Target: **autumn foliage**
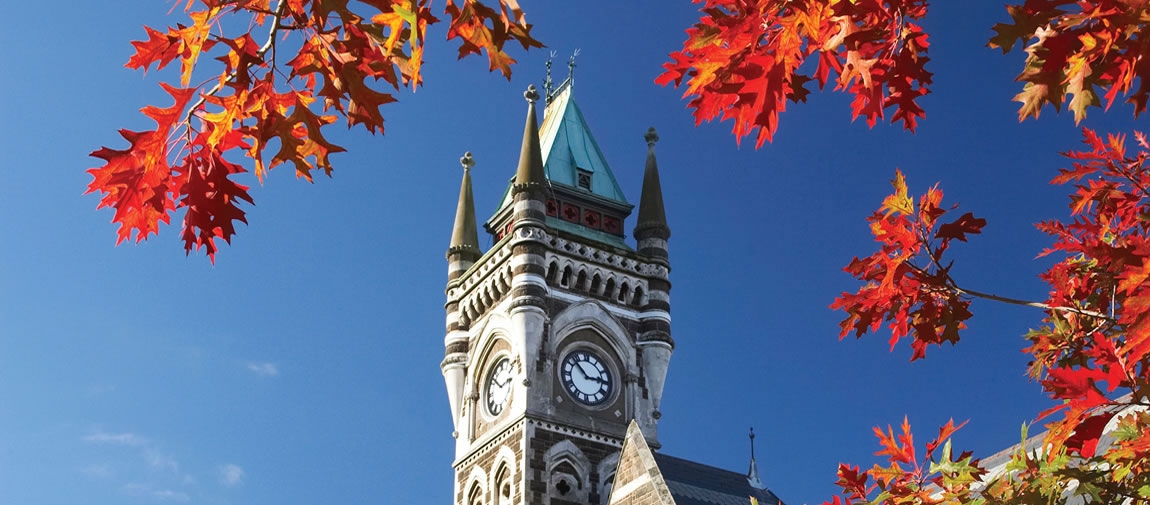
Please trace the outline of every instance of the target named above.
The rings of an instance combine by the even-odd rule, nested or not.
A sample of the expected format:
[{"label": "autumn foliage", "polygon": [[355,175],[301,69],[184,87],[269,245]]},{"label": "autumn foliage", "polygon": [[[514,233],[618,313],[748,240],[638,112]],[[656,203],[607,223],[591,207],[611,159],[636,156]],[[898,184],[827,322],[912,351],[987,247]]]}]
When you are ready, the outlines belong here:
[{"label": "autumn foliage", "polygon": [[[890,347],[909,339],[912,360],[925,359],[928,346],[959,342],[976,298],[1041,309],[1043,321],[1027,335],[1031,375],[1058,405],[1040,416],[1047,430],[1037,451],[1017,450],[1003,470],[986,468],[969,453],[954,454],[949,438],[962,426],[949,422],[920,452],[906,419],[897,429],[875,429],[886,464],[866,469],[842,463],[837,474],[842,493],[827,503],[1081,503],[1150,503],[1150,311],[1150,143],[1143,134],[1101,136],[1085,128],[1084,148],[1063,153],[1068,165],[1051,182],[1071,188],[1069,218],[1037,224],[1053,243],[1039,254],[1057,260],[1041,277],[1050,287],[1045,300],[1018,300],[977,291],[956,281],[951,247],[976,237],[988,221],[945,205],[938,185],[915,197],[901,172],[896,172],[893,192],[867,220],[879,249],[844,268],[862,284],[855,292],[842,293],[831,306],[844,312],[841,337],[890,330]],[[185,249],[203,249],[214,259],[218,239],[231,240],[236,221],[246,222],[240,202],[253,203],[247,187],[235,180],[245,170],[234,158],[250,157],[257,180],[279,165],[290,164],[297,176],[310,181],[317,170],[331,175],[331,155],[344,150],[323,138],[324,128],[341,120],[374,133],[384,131],[381,107],[396,100],[395,92],[419,87],[427,29],[438,22],[427,0],[360,0],[353,10],[345,0],[193,0],[186,5],[189,23],[158,30],[147,27],[126,66],[147,72],[179,62],[179,84],[161,83],[172,103],[141,109],[156,124],[152,130],[119,132],[129,145],[125,149],[101,148],[91,154],[104,162],[93,170],[88,192],[101,193],[100,207],[113,207],[119,241],[147,238],[182,208]],[[921,24],[930,9],[927,0],[696,0],[703,13],[655,82],[683,88],[697,122],[732,119],[736,141],[753,136],[758,147],[773,139],[788,102],[805,102],[815,86],[851,94],[851,119],[864,118],[871,127],[885,117],[913,132],[926,115],[921,99],[930,93],[929,39]],[[995,24],[989,47],[1025,53],[1018,96],[1020,121],[1065,105],[1079,122],[1093,106],[1109,108],[1122,95],[1139,116],[1150,101],[1150,3],[1145,0],[1029,0],[1007,7],[1010,22]],[[539,46],[515,0],[501,0],[492,8],[476,0],[446,0],[447,38],[459,41],[459,57],[486,52],[491,68],[509,77],[513,62],[504,45]],[[227,35],[233,16],[248,20],[246,32]],[[208,59],[217,62],[206,78],[197,68]]]},{"label": "autumn foliage", "polygon": [[[117,242],[147,239],[179,209],[185,209],[181,234],[187,251],[203,248],[214,261],[218,238],[230,242],[236,221],[247,222],[239,202],[253,203],[247,187],[233,177],[247,171],[233,160],[236,156],[252,158],[256,177],[261,181],[268,171],[286,162],[299,177],[311,181],[316,170],[331,175],[331,154],[345,150],[324,138],[324,128],[342,119],[349,127],[360,126],[373,133],[383,133],[384,121],[380,108],[397,100],[394,94],[404,88],[416,89],[423,81],[420,72],[428,26],[439,22],[427,0],[362,0],[352,8],[347,1],[303,0],[190,0],[185,8],[190,22],[159,30],[144,26],[146,39],[132,42],[135,52],[124,66],[146,72],[179,63],[179,84],[160,83],[174,102],[166,107],[147,106],[141,111],[156,123],[154,130],[140,131],[120,130],[128,145],[124,150],[104,147],[91,154],[105,163],[88,171],[93,177],[87,191],[101,193],[100,207],[114,207],[113,221],[119,225]],[[494,8],[474,0],[447,0],[445,14],[449,17],[447,38],[459,40],[459,57],[486,52],[492,68],[509,77],[513,60],[504,50],[510,40],[527,47],[540,47],[515,0],[500,0]],[[205,78],[197,69],[211,59],[217,63]],[[236,25],[248,27],[246,32],[227,34]],[[263,30],[261,41],[255,40],[256,27]]]},{"label": "autumn foliage", "polygon": [[[927,0],[693,0],[703,4],[701,19],[688,31],[682,49],[672,53],[656,83],[682,85],[697,122],[732,119],[735,140],[754,135],[757,147],[773,139],[788,102],[806,102],[812,82],[821,90],[830,82],[835,90],[852,94],[851,119],[865,118],[869,126],[886,117],[913,132],[926,113],[919,99],[929,94],[933,75],[927,70],[929,39],[921,24],[929,9]],[[1135,115],[1145,111],[1150,89],[1144,78],[1150,73],[1150,65],[1143,56],[1150,48],[1142,25],[1150,18],[1150,8],[1145,0],[1028,0],[1021,5],[1007,7],[1012,21],[995,25],[989,45],[1007,52],[1019,46],[1028,54],[1018,81],[1025,84],[1015,100],[1022,102],[1019,118],[1036,117],[1047,104],[1058,110],[1066,100],[1077,121],[1085,117],[1088,106],[1101,106],[1097,93],[1101,90],[1107,108],[1122,94],[1135,106]]]}]

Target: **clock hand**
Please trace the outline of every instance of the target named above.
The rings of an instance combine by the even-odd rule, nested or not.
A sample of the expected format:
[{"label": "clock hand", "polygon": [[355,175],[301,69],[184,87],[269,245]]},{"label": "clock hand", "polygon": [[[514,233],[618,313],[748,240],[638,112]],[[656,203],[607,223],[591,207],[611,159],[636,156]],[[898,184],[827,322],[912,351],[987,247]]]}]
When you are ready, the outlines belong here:
[{"label": "clock hand", "polygon": [[578,363],[575,363],[575,368],[579,370],[581,374],[585,379],[589,379],[589,378],[586,372],[582,367],[580,363],[576,362]]},{"label": "clock hand", "polygon": [[584,377],[590,380],[596,380],[598,379],[593,379],[590,377],[582,366],[582,363],[577,363],[577,367],[579,368],[582,373]]}]

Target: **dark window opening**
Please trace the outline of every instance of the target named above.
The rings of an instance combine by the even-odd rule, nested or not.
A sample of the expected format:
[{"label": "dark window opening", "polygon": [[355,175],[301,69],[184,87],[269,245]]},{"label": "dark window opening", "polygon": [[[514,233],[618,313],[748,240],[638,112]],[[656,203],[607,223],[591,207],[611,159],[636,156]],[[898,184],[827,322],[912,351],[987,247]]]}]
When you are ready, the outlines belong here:
[{"label": "dark window opening", "polygon": [[561,480],[556,484],[556,488],[560,494],[564,496],[568,494],[572,489],[569,483],[565,480]]},{"label": "dark window opening", "polygon": [[577,186],[584,189],[591,190],[591,178],[592,174],[589,172],[581,170],[577,170]]}]

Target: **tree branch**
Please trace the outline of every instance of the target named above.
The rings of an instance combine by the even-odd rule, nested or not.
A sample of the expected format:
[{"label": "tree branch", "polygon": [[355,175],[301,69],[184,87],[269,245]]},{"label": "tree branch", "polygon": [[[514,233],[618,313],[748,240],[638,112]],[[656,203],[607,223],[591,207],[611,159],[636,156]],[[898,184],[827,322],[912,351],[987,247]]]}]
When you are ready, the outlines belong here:
[{"label": "tree branch", "polygon": [[952,283],[949,288],[960,294],[1011,304],[1025,306],[1047,310],[1063,312],[1068,312],[1103,319],[1110,321],[1116,321],[1113,317],[1107,315],[1099,312],[1071,307],[1054,306],[1043,303],[1010,298],[959,287],[954,284],[952,279]]},{"label": "tree branch", "polygon": [[[273,13],[268,36],[264,43],[256,52],[256,57],[262,61],[264,56],[268,50],[272,49],[275,45],[276,36],[281,27],[281,20],[286,9],[287,4],[287,0],[280,0]],[[237,77],[239,69],[237,68],[224,79],[220,81],[210,90],[201,94],[199,98],[187,111],[185,116],[185,120],[190,126],[190,122],[195,111],[204,105],[207,96],[213,96],[220,92],[227,83],[231,82]]]}]

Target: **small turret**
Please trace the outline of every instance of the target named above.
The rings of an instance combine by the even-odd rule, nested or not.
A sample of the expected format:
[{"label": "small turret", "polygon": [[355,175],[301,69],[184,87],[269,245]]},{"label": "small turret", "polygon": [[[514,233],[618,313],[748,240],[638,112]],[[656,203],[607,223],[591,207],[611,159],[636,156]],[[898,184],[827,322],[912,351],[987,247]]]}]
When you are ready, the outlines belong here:
[{"label": "small turret", "polygon": [[[460,160],[464,171],[451,240],[447,253],[449,265],[448,279],[450,284],[460,278],[481,256],[478,241],[470,170],[476,164],[469,151]],[[453,422],[458,423],[468,347],[466,322],[461,320],[458,301],[447,304],[447,335],[445,339],[445,357],[440,366],[446,383]]]},{"label": "small turret", "polygon": [[[648,390],[654,410],[650,415],[657,420],[662,416],[659,409],[670,357],[675,346],[670,333],[670,282],[663,278],[653,278],[648,281],[648,295],[640,316],[640,333],[638,345],[641,349]],[[644,136],[648,146],[648,150],[637,224],[634,230],[638,252],[669,270],[668,245],[670,230],[667,225],[655,153],[655,144],[659,139],[656,130],[651,126]]]},{"label": "small turret", "polygon": [[457,278],[471,266],[481,255],[479,247],[470,172],[475,163],[471,153],[467,152],[460,160],[464,170],[451,240],[447,253],[449,264],[449,281]]},{"label": "small turret", "polygon": [[634,233],[640,253],[666,260],[667,256],[667,240],[670,236],[670,230],[667,224],[655,151],[655,145],[659,139],[655,127],[650,127],[644,137],[648,145],[645,170],[637,222]]},{"label": "small turret", "polygon": [[532,83],[524,93],[525,98],[529,104],[520,157],[514,184],[514,193],[535,189],[541,190],[546,184],[543,162],[539,139],[539,128],[536,116],[536,102],[540,96]]}]

